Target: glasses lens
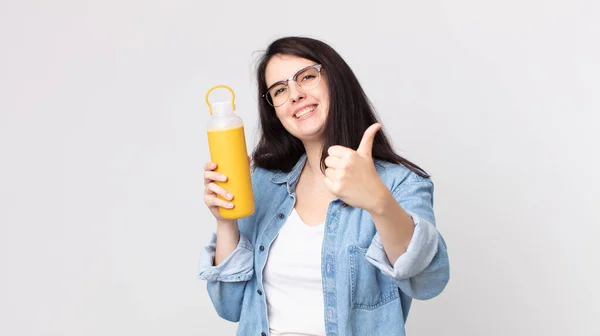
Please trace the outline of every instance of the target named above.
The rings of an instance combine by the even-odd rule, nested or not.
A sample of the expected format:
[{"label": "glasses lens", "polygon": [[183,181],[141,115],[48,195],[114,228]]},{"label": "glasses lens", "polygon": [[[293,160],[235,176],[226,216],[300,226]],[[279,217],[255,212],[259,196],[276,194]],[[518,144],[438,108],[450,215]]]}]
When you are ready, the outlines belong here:
[{"label": "glasses lens", "polygon": [[268,92],[267,97],[268,101],[274,106],[279,106],[283,104],[287,100],[288,94],[288,89],[287,85],[280,83],[271,88]]},{"label": "glasses lens", "polygon": [[315,68],[309,68],[298,74],[296,81],[300,87],[304,90],[309,90],[315,87],[319,84],[320,78],[320,72]]}]

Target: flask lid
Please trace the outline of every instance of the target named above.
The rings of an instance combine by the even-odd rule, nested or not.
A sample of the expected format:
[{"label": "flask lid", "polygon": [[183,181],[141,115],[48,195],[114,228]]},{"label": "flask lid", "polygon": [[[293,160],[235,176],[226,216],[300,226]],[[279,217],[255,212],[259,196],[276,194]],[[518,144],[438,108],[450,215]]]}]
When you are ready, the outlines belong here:
[{"label": "flask lid", "polygon": [[233,112],[232,104],[228,101],[217,101],[219,102],[215,102],[211,103],[211,114],[217,115],[221,115],[232,114]]},{"label": "flask lid", "polygon": [[[215,109],[215,113],[222,114],[226,113],[231,112],[235,109],[235,94],[233,90],[229,86],[223,85],[217,85],[208,90],[206,97],[206,102],[209,107],[209,111],[212,116],[213,112],[213,106]],[[231,105],[227,102],[216,102],[211,104],[209,100],[209,96],[212,91],[219,88],[223,88],[230,91],[232,95]]]}]

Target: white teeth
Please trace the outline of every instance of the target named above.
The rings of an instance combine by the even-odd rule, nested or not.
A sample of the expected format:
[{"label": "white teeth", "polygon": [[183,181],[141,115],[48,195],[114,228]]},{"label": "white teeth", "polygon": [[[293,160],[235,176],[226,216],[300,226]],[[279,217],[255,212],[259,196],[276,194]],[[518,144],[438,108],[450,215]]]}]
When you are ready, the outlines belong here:
[{"label": "white teeth", "polygon": [[295,116],[297,119],[300,118],[305,115],[313,111],[314,111],[315,107],[314,106],[310,106],[296,113]]}]

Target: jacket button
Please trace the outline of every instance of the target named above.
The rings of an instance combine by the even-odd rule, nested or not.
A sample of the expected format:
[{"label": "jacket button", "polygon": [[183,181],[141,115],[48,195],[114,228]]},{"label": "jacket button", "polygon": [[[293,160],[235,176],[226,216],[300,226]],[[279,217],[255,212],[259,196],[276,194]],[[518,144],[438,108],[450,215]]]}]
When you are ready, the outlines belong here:
[{"label": "jacket button", "polygon": [[267,336],[265,332],[261,332],[261,336]]},{"label": "jacket button", "polygon": [[279,216],[280,219],[283,219],[285,217],[283,213],[280,213]]},{"label": "jacket button", "polygon": [[260,295],[262,295],[262,291],[261,290],[257,290],[257,293]]},{"label": "jacket button", "polygon": [[265,247],[264,249],[264,246],[261,245],[259,248],[260,251],[264,251]]}]

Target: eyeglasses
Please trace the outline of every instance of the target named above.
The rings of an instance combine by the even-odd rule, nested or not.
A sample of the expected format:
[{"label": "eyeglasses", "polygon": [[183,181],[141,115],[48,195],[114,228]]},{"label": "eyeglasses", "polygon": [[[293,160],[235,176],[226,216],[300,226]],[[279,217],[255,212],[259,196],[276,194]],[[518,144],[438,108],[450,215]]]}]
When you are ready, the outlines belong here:
[{"label": "eyeglasses", "polygon": [[282,81],[277,82],[269,87],[266,93],[261,96],[266,99],[269,104],[274,107],[278,107],[286,103],[289,98],[289,88],[288,84],[290,80],[295,82],[296,84],[301,90],[306,91],[314,88],[319,85],[321,78],[321,74],[322,64],[316,64],[302,69],[299,71],[292,77]]}]

